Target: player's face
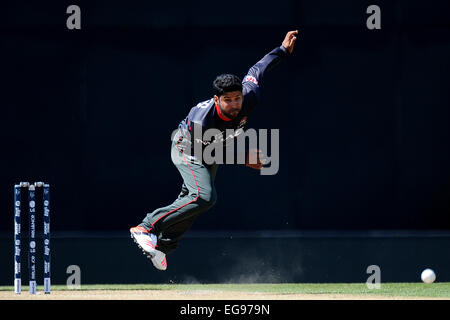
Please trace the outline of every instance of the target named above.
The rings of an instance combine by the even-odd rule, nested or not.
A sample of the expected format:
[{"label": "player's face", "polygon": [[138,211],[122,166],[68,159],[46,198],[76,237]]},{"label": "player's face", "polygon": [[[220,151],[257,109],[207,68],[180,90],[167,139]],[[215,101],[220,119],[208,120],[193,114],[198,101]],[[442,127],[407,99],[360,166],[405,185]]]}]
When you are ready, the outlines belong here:
[{"label": "player's face", "polygon": [[215,103],[218,103],[222,113],[228,118],[232,119],[236,118],[241,110],[243,101],[243,95],[241,91],[233,91],[231,92],[227,92],[220,96],[221,97],[214,96]]}]

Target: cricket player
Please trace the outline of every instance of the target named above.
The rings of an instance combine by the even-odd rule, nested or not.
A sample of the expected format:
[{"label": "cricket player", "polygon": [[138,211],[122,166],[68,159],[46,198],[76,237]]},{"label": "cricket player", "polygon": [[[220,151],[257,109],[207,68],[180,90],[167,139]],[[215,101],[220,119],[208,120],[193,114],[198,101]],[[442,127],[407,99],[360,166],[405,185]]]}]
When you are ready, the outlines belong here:
[{"label": "cricket player", "polygon": [[[208,130],[213,128],[223,132],[228,129],[243,130],[248,118],[260,100],[260,88],[261,82],[267,72],[291,54],[298,34],[298,29],[287,33],[281,45],[270,52],[249,69],[242,82],[237,76],[230,74],[219,75],[213,82],[214,95],[211,99],[201,102],[192,108],[186,118],[182,120],[172,140],[171,157],[183,180],[181,191],[178,197],[172,204],[157,209],[146,215],[141,224],[130,229],[131,237],[158,270],[167,270],[166,254],[171,253],[177,246],[178,242],[184,233],[188,231],[197,217],[215,204],[217,198],[214,182],[219,164],[214,163],[210,164],[200,161],[193,150],[196,142],[204,146],[214,142],[214,137],[206,141],[194,135],[194,129]],[[246,158],[246,166],[260,170],[264,164],[262,154],[257,150],[248,154]]]}]

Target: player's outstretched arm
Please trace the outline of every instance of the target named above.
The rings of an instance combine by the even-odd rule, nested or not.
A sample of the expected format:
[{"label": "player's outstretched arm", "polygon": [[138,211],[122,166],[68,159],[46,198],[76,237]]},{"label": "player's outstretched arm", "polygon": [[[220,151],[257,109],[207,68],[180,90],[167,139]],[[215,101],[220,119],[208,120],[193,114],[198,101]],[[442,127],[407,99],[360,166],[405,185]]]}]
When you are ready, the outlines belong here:
[{"label": "player's outstretched arm", "polygon": [[264,77],[265,73],[272,69],[274,67],[284,58],[292,53],[294,48],[294,45],[297,39],[298,30],[295,30],[287,32],[281,46],[276,48],[267,54],[253,66],[249,70],[243,81],[244,87],[249,83],[249,88],[245,88],[246,92],[254,91]]},{"label": "player's outstretched arm", "polygon": [[[281,46],[276,48],[266,55],[249,70],[243,82],[244,89],[244,93],[246,97],[247,103],[254,107],[256,105],[259,98],[259,83],[263,77],[264,73],[271,69],[276,65],[286,56],[292,54],[299,30],[294,30],[287,32]],[[260,149],[252,149],[247,152],[245,164],[248,167],[258,170],[262,169],[265,164],[267,164],[267,159]]]}]

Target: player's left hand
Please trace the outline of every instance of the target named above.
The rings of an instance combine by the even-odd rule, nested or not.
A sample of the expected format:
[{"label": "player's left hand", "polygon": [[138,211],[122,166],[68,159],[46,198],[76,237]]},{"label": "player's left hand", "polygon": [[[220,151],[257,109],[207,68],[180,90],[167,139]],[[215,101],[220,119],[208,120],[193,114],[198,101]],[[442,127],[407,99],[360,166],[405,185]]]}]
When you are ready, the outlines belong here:
[{"label": "player's left hand", "polygon": [[298,30],[293,30],[295,31],[290,31],[286,34],[285,38],[282,43],[283,47],[285,47],[290,54],[291,54],[294,48],[294,45],[297,38],[296,36],[298,35]]},{"label": "player's left hand", "polygon": [[266,157],[264,155],[260,149],[250,149],[246,156],[246,161],[245,165],[248,167],[258,170],[259,170],[268,162]]}]

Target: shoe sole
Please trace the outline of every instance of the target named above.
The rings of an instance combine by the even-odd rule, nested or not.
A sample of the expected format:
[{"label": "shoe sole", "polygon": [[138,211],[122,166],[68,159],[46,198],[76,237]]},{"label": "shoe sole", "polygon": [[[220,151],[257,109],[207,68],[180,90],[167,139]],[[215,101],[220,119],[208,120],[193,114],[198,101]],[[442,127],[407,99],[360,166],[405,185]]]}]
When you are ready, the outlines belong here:
[{"label": "shoe sole", "polygon": [[134,236],[132,232],[131,234],[131,238],[132,238],[134,242],[147,258],[151,260],[153,257],[150,253],[146,252],[143,248],[138,242]]}]

